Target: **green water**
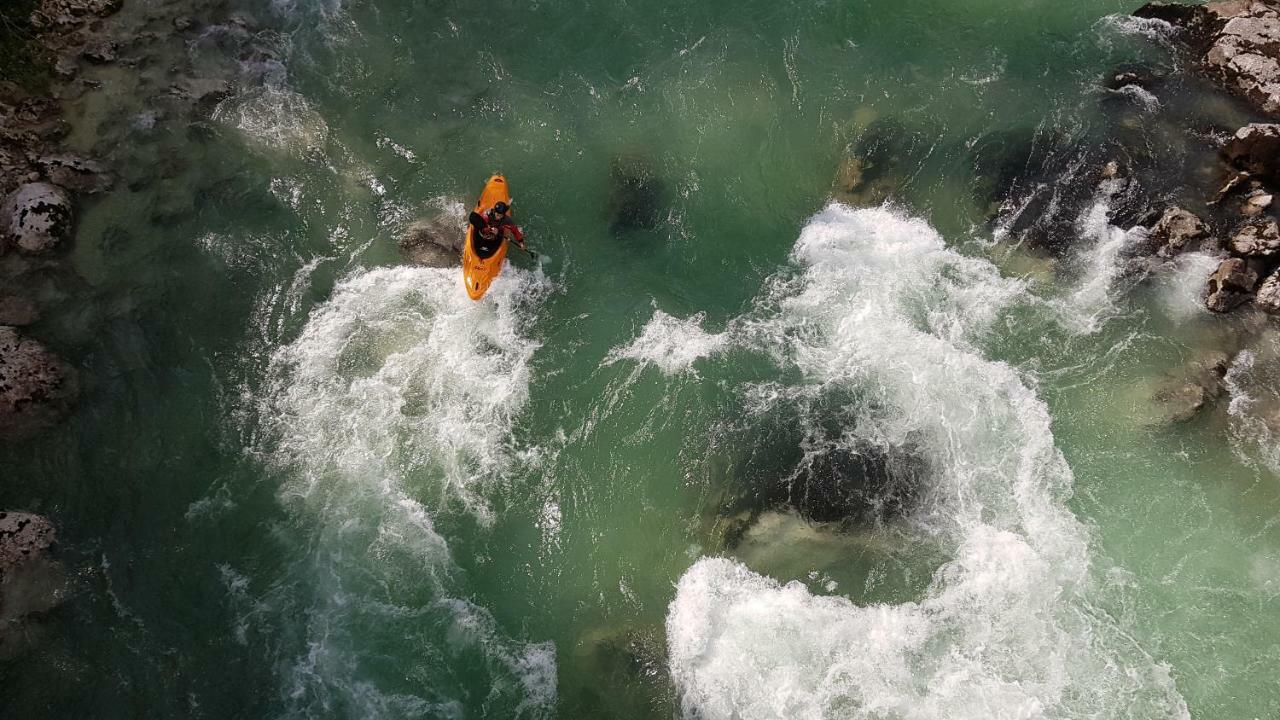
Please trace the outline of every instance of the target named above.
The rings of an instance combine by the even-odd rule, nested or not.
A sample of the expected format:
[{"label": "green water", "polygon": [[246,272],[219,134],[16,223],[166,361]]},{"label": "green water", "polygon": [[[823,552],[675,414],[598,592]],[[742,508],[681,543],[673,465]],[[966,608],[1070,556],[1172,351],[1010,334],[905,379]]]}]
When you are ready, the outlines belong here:
[{"label": "green water", "polygon": [[[108,91],[76,100],[74,143],[142,176],[163,167],[162,179],[114,191],[83,213],[69,273],[48,273],[35,283],[48,311],[33,332],[83,365],[85,399],[69,424],[26,445],[0,448],[0,507],[40,511],[57,522],[72,590],[60,609],[27,625],[31,650],[0,665],[0,717],[668,717],[826,717],[1166,717],[1263,718],[1279,715],[1280,480],[1222,407],[1177,427],[1151,423],[1151,382],[1218,343],[1228,324],[1177,298],[1175,278],[1132,290],[1089,265],[1102,243],[1086,231],[1055,274],[1034,271],[1046,262],[993,243],[974,154],[1051,126],[1080,139],[1111,132],[1099,106],[1098,78],[1120,62],[1169,62],[1161,47],[1103,17],[1133,9],[1122,2],[590,3],[305,2],[237,5],[269,30],[249,40],[276,53],[264,80],[208,35],[184,52],[192,65],[242,73],[203,135],[163,121],[104,142],[155,101],[131,70],[99,69]],[[728,547],[728,518],[761,503],[812,447],[853,438],[923,457],[921,502],[902,516],[836,533],[786,517]],[[493,171],[508,174],[519,220],[544,263],[517,254],[483,303],[467,302],[454,270],[404,268],[395,241],[407,223],[468,203]],[[901,126],[886,164],[898,180],[892,213],[841,216],[810,232],[847,266],[792,254],[805,226],[829,201],[842,160],[886,122]],[[891,678],[888,659],[855,672],[866,608],[879,603],[900,627],[929,626]],[[658,183],[652,224],[615,226],[617,161],[644,164]],[[958,558],[995,557],[982,586],[937,579]],[[746,563],[748,581],[718,580],[699,557],[730,554]],[[724,640],[696,661],[668,651],[703,632]],[[796,693],[773,714],[750,698]],[[762,578],[801,582],[788,601]],[[701,604],[694,581],[707,579],[721,594]],[[981,553],[988,526],[1011,534]],[[681,625],[682,609],[720,625]],[[916,246],[933,227],[947,247]],[[815,677],[835,700],[812,701]]]}]

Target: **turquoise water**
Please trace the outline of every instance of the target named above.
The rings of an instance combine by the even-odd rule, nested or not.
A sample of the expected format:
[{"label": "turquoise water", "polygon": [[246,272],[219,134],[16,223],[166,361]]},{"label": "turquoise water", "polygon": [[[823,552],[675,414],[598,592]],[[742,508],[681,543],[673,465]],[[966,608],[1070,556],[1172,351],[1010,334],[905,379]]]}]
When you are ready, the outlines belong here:
[{"label": "turquoise water", "polygon": [[[0,450],[0,505],[45,512],[58,522],[73,589],[61,609],[29,625],[32,650],[0,666],[5,717],[400,717],[1263,718],[1278,714],[1279,486],[1263,413],[1276,342],[1264,335],[1218,408],[1181,425],[1158,424],[1150,394],[1159,377],[1229,341],[1235,321],[1207,316],[1194,297],[1203,258],[1134,289],[1115,271],[1124,234],[1084,215],[1059,259],[1002,241],[986,220],[997,193],[985,159],[1050,136],[1085,145],[1123,132],[1106,112],[1100,77],[1121,62],[1169,63],[1156,31],[1120,20],[1125,3],[623,3],[421,3],[239,3],[259,33],[236,32],[216,10],[183,55],[200,72],[235,72],[237,90],[198,134],[177,123],[130,124],[154,103],[145,71],[97,70],[116,92],[76,100],[74,143],[155,182],[128,184],[85,210],[69,273],[40,278],[48,318],[33,330],[85,366],[86,398],[68,425],[28,445]],[[517,254],[483,303],[467,301],[456,271],[405,266],[395,241],[413,219],[460,213],[492,171],[511,180],[517,216],[543,261]],[[847,473],[850,456],[884,469],[901,493],[839,523],[811,524],[784,508],[789,479]],[[849,154],[870,156],[893,201],[828,206]],[[1156,154],[1170,130],[1140,115]],[[1238,109],[1209,107],[1202,114],[1238,120]]]}]

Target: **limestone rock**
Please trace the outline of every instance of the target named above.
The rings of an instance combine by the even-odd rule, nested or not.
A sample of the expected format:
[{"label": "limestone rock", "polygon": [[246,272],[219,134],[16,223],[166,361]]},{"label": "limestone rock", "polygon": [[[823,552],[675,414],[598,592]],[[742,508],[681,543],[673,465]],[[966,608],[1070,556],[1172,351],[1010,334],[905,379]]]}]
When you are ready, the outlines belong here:
[{"label": "limestone rock", "polygon": [[1262,262],[1254,258],[1246,259],[1232,257],[1224,260],[1210,277],[1207,289],[1206,306],[1213,312],[1227,312],[1248,300],[1258,282],[1262,268]]},{"label": "limestone rock", "polygon": [[52,183],[76,193],[93,194],[110,189],[113,184],[112,177],[103,167],[94,161],[70,154],[56,154],[43,157],[37,160],[37,164]]},{"label": "limestone rock", "polygon": [[1280,179],[1280,124],[1255,123],[1240,128],[1227,143],[1223,150],[1225,157],[1232,165],[1253,175],[1275,181]]},{"label": "limestone rock", "polygon": [[77,376],[73,368],[38,342],[22,336],[12,327],[0,326],[0,440],[14,441],[27,438],[55,423],[68,412],[78,392]]},{"label": "limestone rock", "polygon": [[29,253],[45,252],[58,246],[70,233],[72,221],[72,207],[70,198],[64,190],[52,184],[37,182],[20,185],[8,198],[0,209],[0,222],[7,222],[5,235],[8,242]]},{"label": "limestone rock", "polygon": [[1259,288],[1254,300],[1255,306],[1270,314],[1280,314],[1280,272],[1274,272],[1265,279]]},{"label": "limestone rock", "polygon": [[1161,257],[1171,257],[1184,251],[1208,235],[1208,228],[1198,216],[1177,206],[1168,208],[1150,232],[1147,242],[1155,247],[1155,254]]},{"label": "limestone rock", "polygon": [[1205,67],[1227,87],[1246,98],[1261,111],[1272,115],[1280,112],[1280,16],[1273,6],[1258,2],[1246,4],[1240,3],[1219,3],[1212,12],[1218,21],[1225,19],[1225,23],[1215,37],[1203,60]]},{"label": "limestone rock", "polygon": [[1247,225],[1230,239],[1229,248],[1233,253],[1247,257],[1271,257],[1280,252],[1280,228],[1274,220]]}]

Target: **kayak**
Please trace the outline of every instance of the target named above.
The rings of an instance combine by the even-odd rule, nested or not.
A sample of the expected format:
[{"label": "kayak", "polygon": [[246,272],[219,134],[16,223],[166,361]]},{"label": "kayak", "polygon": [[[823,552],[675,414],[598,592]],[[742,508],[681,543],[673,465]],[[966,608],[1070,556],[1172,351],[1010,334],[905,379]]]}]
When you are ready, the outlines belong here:
[{"label": "kayak", "polygon": [[[473,300],[479,300],[484,296],[493,280],[499,275],[505,261],[508,243],[504,233],[497,251],[487,257],[481,257],[475,246],[474,228],[468,224],[462,259],[464,285],[468,295]],[[477,213],[484,214],[499,201],[510,204],[510,193],[505,178],[500,174],[495,174],[489,178],[482,193],[474,208]]]}]

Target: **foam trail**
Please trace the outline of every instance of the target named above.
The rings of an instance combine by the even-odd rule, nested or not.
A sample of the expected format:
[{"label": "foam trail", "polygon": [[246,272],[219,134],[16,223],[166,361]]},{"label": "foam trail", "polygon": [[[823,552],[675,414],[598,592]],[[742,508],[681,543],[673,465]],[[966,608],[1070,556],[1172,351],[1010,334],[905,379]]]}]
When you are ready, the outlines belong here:
[{"label": "foam trail", "polygon": [[1073,477],[1051,434],[1049,413],[1013,367],[984,359],[974,347],[1003,310],[1026,296],[1022,284],[1001,277],[990,263],[954,253],[928,224],[887,209],[854,210],[834,204],[808,221],[792,254],[803,273],[794,281],[779,281],[751,327],[757,343],[778,343],[807,380],[795,393],[851,392],[860,399],[852,431],[864,441],[913,446],[927,464],[931,483],[909,525],[949,550],[950,556],[919,601],[861,607],[845,598],[814,596],[801,584],[782,585],[730,559],[702,558],[681,578],[666,621],[672,671],[686,716],[700,718],[1186,718],[1189,712],[1163,666],[1154,661],[1105,615],[1092,609],[1087,532],[1065,506]]},{"label": "foam trail", "polygon": [[606,365],[625,359],[635,360],[640,364],[657,366],[665,375],[674,375],[690,370],[696,360],[716,354],[729,346],[730,333],[709,333],[701,328],[706,314],[698,313],[688,319],[679,319],[655,308],[653,315],[643,329],[640,335],[629,344],[611,349],[604,360]]},{"label": "foam trail", "polygon": [[1275,475],[1280,476],[1280,383],[1280,333],[1266,332],[1250,349],[1241,351],[1232,361],[1223,380],[1230,399],[1228,410],[1230,424],[1229,432],[1235,453],[1244,463],[1252,465],[1259,461]]},{"label": "foam trail", "polygon": [[[454,271],[401,267],[360,271],[338,284],[328,302],[314,309],[299,337],[273,355],[261,416],[267,431],[260,450],[284,478],[279,494],[292,519],[285,537],[295,553],[284,583],[263,602],[281,615],[306,619],[297,655],[283,658],[285,699],[295,717],[338,714],[363,717],[460,716],[466,691],[453,666],[482,668],[492,690],[486,707],[513,716],[542,716],[554,706],[554,649],[548,644],[525,644],[503,636],[485,609],[448,596],[456,573],[447,540],[436,530],[433,514],[441,505],[463,509],[486,523],[492,515],[482,490],[502,478],[512,420],[526,400],[530,359],[539,344],[521,332],[530,308],[549,287],[545,277],[511,267],[482,304],[468,300]],[[379,665],[389,657],[414,659],[390,672]],[[415,678],[417,682],[390,683],[387,678]]]},{"label": "foam trail", "polygon": [[1117,312],[1112,296],[1115,284],[1122,274],[1121,260],[1126,250],[1145,237],[1147,230],[1140,226],[1126,230],[1110,224],[1109,215],[1113,205],[1126,187],[1126,180],[1113,179],[1102,182],[1096,198],[1078,221],[1078,228],[1082,237],[1094,241],[1080,256],[1083,273],[1075,288],[1061,303],[1061,317],[1065,324],[1081,333],[1095,333],[1106,320]]}]

